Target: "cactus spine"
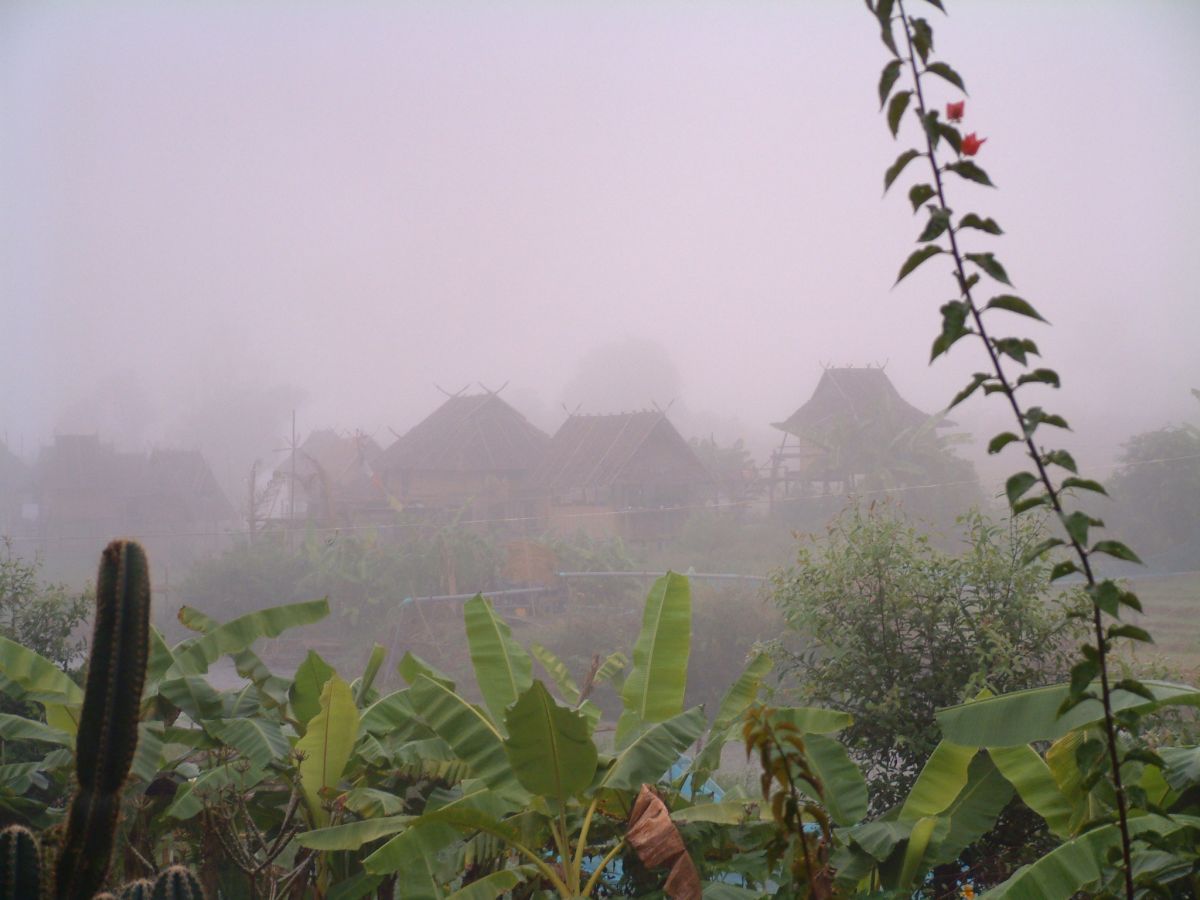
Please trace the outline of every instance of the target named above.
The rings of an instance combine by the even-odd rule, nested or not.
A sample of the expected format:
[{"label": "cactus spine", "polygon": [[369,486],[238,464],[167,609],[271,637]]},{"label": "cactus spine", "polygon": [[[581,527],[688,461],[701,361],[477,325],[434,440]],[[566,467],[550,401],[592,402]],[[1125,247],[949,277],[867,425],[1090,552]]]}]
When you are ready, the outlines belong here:
[{"label": "cactus spine", "polygon": [[161,873],[155,882],[152,896],[152,900],[204,900],[205,896],[202,888],[198,880],[190,870],[182,866],[172,866]]},{"label": "cactus spine", "polygon": [[40,853],[36,838],[31,831],[21,826],[11,826],[0,832],[0,900],[27,900],[40,897],[41,869]]},{"label": "cactus spine", "polygon": [[76,744],[77,790],[71,802],[66,833],[57,865],[56,894],[58,900],[89,900],[100,888],[108,869],[120,808],[121,793],[137,747],[139,710],[148,654],[150,599],[149,571],[145,553],[136,542],[121,540],[111,542],[102,555],[96,587],[96,617],[85,694]]}]

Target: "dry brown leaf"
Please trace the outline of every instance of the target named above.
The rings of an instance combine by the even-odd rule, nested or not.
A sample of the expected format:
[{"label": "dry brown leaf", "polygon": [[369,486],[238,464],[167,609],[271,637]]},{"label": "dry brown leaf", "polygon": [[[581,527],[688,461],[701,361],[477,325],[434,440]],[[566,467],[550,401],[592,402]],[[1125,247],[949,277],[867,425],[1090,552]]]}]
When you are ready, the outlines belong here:
[{"label": "dry brown leaf", "polygon": [[644,865],[650,867],[671,866],[664,888],[666,895],[673,900],[700,900],[702,889],[699,875],[677,828],[670,818],[669,810],[650,785],[643,784],[630,815],[626,838]]}]

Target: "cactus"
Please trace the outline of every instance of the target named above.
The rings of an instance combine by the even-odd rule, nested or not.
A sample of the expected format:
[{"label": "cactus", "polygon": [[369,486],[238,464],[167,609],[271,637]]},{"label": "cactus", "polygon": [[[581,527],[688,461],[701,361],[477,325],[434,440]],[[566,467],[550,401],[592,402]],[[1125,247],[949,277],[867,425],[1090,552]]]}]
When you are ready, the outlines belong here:
[{"label": "cactus", "polygon": [[121,793],[137,747],[139,710],[148,654],[150,597],[149,571],[145,553],[136,542],[121,540],[111,542],[102,555],[96,590],[96,617],[85,694],[76,744],[77,790],[71,802],[66,833],[57,865],[56,895],[59,900],[89,900],[99,890],[107,872],[120,809]]},{"label": "cactus", "polygon": [[21,826],[11,826],[0,832],[0,900],[27,900],[40,896],[41,872],[40,851],[35,837],[31,831]]},{"label": "cactus", "polygon": [[142,879],[128,884],[123,887],[119,896],[119,900],[151,900],[154,889],[154,882],[147,879]]},{"label": "cactus", "polygon": [[193,873],[188,869],[182,866],[173,866],[161,872],[155,882],[152,896],[152,900],[204,900],[205,895],[199,882]]}]

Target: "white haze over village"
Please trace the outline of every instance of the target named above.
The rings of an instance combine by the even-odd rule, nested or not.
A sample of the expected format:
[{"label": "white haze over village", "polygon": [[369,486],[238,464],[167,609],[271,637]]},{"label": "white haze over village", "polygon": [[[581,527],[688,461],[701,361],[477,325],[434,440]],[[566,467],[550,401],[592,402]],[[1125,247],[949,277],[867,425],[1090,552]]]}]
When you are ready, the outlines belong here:
[{"label": "white haze over village", "polygon": [[[882,364],[904,398],[930,413],[944,406],[982,359],[969,341],[931,368],[927,353],[952,283],[936,260],[894,291],[890,285],[920,226],[902,194],[881,199],[882,172],[905,144],[892,144],[876,105],[876,74],[886,55],[860,2],[438,4],[6,4],[0,14],[0,294],[2,306],[0,429],[12,450],[29,459],[57,433],[94,432],[124,448],[202,448],[230,494],[256,457],[275,465],[295,408],[301,435],[315,428],[363,429],[385,445],[436,407],[446,391],[485,384],[550,432],[569,410],[606,412],[669,404],[683,434],[745,440],[760,462],[779,438],[769,423],[785,418],[811,394],[824,365]],[[1199,280],[1200,6],[1182,2],[991,2],[962,3],[938,29],[938,48],[968,79],[967,129],[988,137],[979,158],[1001,190],[953,185],[953,206],[996,217],[1008,234],[993,245],[1022,292],[1054,323],[1034,333],[1066,387],[1047,402],[1073,420],[1077,455],[1103,468],[1131,433],[1200,416],[1188,389],[1200,386]],[[999,473],[979,449],[1007,411],[980,398],[953,414],[989,487]]]}]

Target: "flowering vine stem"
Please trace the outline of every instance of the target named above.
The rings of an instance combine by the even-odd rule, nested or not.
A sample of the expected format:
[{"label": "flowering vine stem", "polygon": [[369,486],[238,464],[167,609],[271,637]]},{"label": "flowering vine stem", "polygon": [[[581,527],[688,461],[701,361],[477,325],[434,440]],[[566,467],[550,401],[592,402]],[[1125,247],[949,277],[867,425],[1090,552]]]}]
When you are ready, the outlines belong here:
[{"label": "flowering vine stem", "polygon": [[[933,30],[924,19],[911,18],[901,0],[866,0],[880,24],[882,40],[895,57],[884,69],[879,88],[881,106],[888,105],[888,123],[894,136],[912,98],[925,135],[925,152],[912,149],[902,153],[885,175],[885,192],[907,164],[920,155],[928,158],[934,184],[915,185],[908,195],[915,211],[929,199],[930,222],[917,240],[924,245],[906,259],[897,283],[934,255],[950,252],[960,297],[942,307],[943,329],[933,347],[934,360],[965,335],[975,334],[986,348],[992,372],[976,373],[967,387],[954,398],[952,408],[982,387],[985,393],[1003,393],[1020,427],[1021,434],[1006,432],[994,437],[987,448],[995,454],[1011,443],[1022,443],[1037,472],[1018,472],[1006,482],[1006,494],[1015,515],[1040,506],[1053,510],[1068,539],[1052,538],[1040,543],[1029,555],[1034,558],[1055,547],[1069,546],[1074,559],[1056,564],[1051,580],[1076,572],[1083,577],[1092,604],[1091,617],[1096,644],[1083,646],[1083,658],[1072,670],[1070,687],[1062,712],[1090,698],[1101,702],[1108,766],[1116,801],[1125,896],[1134,898],[1129,792],[1122,781],[1119,727],[1136,728],[1136,712],[1114,710],[1113,691],[1119,689],[1154,700],[1152,692],[1132,678],[1112,685],[1109,670],[1111,642],[1119,636],[1149,642],[1148,633],[1132,625],[1105,626],[1104,613],[1117,618],[1122,605],[1141,611],[1137,597],[1108,579],[1097,581],[1091,557],[1097,553],[1140,563],[1135,553],[1119,541],[1105,540],[1088,545],[1088,528],[1104,524],[1080,511],[1067,512],[1063,494],[1073,489],[1106,494],[1100,483],[1078,477],[1074,460],[1067,451],[1040,449],[1033,436],[1040,425],[1068,428],[1066,421],[1037,407],[1022,407],[1016,390],[1028,382],[1060,387],[1058,374],[1040,367],[1012,379],[1001,360],[1006,355],[1025,368],[1038,351],[1032,340],[1017,338],[993,338],[984,322],[984,311],[997,309],[1044,321],[1028,302],[1009,294],[996,297],[981,308],[972,291],[982,275],[967,272],[967,261],[1000,284],[1011,284],[1003,267],[991,253],[963,253],[957,232],[968,227],[994,235],[1003,233],[995,221],[967,213],[954,227],[946,199],[945,174],[951,172],[976,183],[992,186],[987,174],[970,160],[985,142],[972,133],[963,137],[926,105],[921,75],[931,72],[966,92],[961,77],[945,63],[928,61],[933,47]],[[914,90],[890,94],[905,61],[911,70]],[[939,167],[936,152],[942,139],[957,152],[958,160]],[[890,31],[895,18],[904,30],[907,57],[901,57]],[[1124,758],[1162,765],[1155,754],[1142,748],[1125,753]],[[1057,487],[1048,467],[1057,465],[1071,473]],[[947,105],[951,122],[963,116],[963,101]],[[948,251],[935,242],[945,233]],[[1038,484],[1045,492],[1025,497]],[[1088,688],[1098,678],[1099,696]],[[926,0],[943,11],[942,0]]]}]

